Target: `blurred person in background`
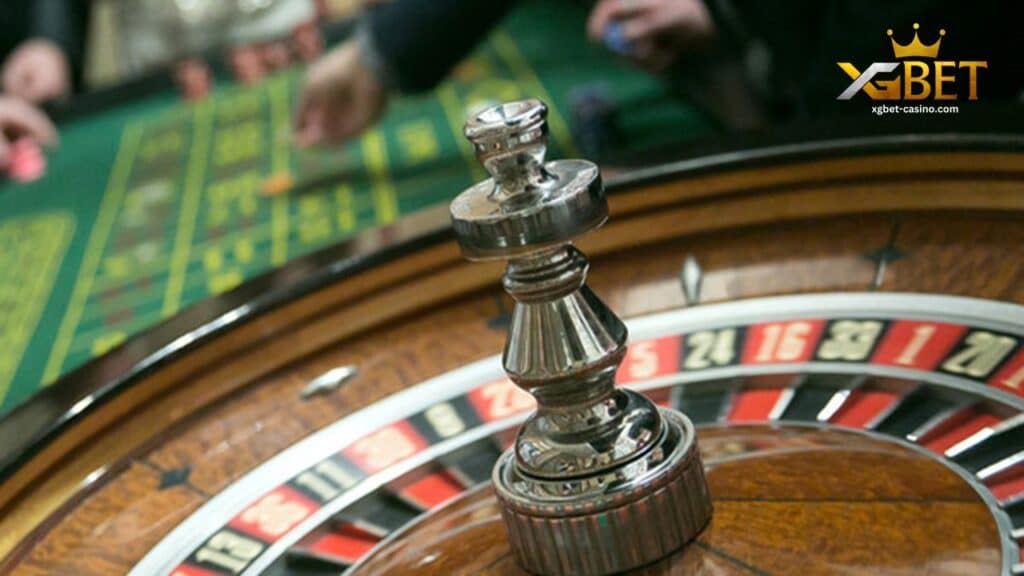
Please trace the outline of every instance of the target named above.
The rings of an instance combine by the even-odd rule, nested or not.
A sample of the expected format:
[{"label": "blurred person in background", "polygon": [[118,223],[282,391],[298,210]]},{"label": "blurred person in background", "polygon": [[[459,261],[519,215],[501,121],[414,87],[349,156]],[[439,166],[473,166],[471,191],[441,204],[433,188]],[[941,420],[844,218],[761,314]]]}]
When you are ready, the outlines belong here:
[{"label": "blurred person in background", "polygon": [[[967,3],[954,0],[791,0],[767,2],[762,0],[600,0],[593,3],[587,34],[633,64],[658,75],[717,117],[726,129],[744,129],[763,125],[765,118],[780,120],[817,117],[844,111],[835,99],[850,81],[838,70],[836,61],[867,62],[893,59],[886,30],[893,28],[903,44],[910,41],[912,23],[921,23],[922,42],[931,43],[941,27],[951,29],[943,39],[953,53],[969,59],[988,59],[997,73],[988,81],[987,94],[992,100],[1018,97],[1024,77],[1019,58],[1021,5],[987,0]],[[420,92],[434,87],[500,20],[516,0],[393,0],[370,9],[361,21],[354,38],[333,49],[309,69],[296,120],[296,141],[301,145],[342,142],[357,136],[380,118],[392,94]]]},{"label": "blurred person in background", "polygon": [[0,28],[0,120],[0,169],[7,168],[11,143],[20,138],[29,138],[42,145],[54,145],[57,140],[57,133],[52,123],[38,107],[41,103],[67,97],[81,86],[82,73],[89,8],[88,2],[81,0],[4,0],[0,5],[4,15],[3,24]]},{"label": "blurred person in background", "polygon": [[252,83],[261,79],[265,74],[287,66],[292,57],[286,39],[302,27],[315,26],[317,8],[314,0],[119,0],[115,16],[119,43],[118,76],[131,77],[171,64],[177,67],[176,74],[187,99],[196,99],[205,96],[213,82],[205,61],[212,51],[223,51],[229,68],[236,79],[244,83]]},{"label": "blurred person in background", "polygon": [[[301,145],[342,142],[360,134],[380,118],[391,95],[395,93],[414,93],[432,89],[461,60],[472,50],[515,4],[515,0],[394,0],[372,7],[361,20],[354,37],[329,52],[309,69],[296,120],[296,140]],[[661,71],[672,64],[676,55],[684,51],[706,49],[713,43],[717,31],[702,0],[602,0],[595,5],[591,19],[592,36],[600,40],[605,25],[614,19],[621,24],[623,37],[633,48],[627,58],[637,65],[653,71]]]}]

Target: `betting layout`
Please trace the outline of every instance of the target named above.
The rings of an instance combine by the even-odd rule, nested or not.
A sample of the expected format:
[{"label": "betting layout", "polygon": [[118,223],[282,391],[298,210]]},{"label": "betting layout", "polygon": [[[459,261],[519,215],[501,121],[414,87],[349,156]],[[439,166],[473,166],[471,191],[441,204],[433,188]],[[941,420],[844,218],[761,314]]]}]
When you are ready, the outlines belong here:
[{"label": "betting layout", "polygon": [[[70,134],[65,147],[97,147],[83,152],[91,169],[110,146],[109,173],[72,173],[58,153],[47,176],[32,186],[46,187],[91,185],[103,191],[94,212],[77,210],[83,199],[73,200],[74,230],[60,276],[68,286],[35,292],[43,311],[37,325],[21,332],[40,335],[25,346],[4,349],[5,363],[16,367],[0,376],[0,391],[18,382],[17,390],[0,398],[5,409],[24,398],[41,383],[51,382],[64,372],[124,341],[127,337],[203,298],[229,290],[240,282],[293,257],[337,241],[361,229],[390,222],[402,214],[442,202],[484,175],[460,135],[466,112],[491,103],[537,93],[552,103],[552,146],[558,155],[575,155],[565,106],[573,84],[586,81],[586,65],[546,75],[544,45],[521,46],[517,30],[499,30],[431,96],[397,100],[382,124],[342,150],[297,151],[290,143],[290,114],[295,105],[302,72],[293,69],[252,87],[221,86],[209,99],[192,105],[176,105],[136,116],[122,126],[107,126],[109,144],[88,134]],[[38,191],[14,187],[3,191],[23,204]],[[622,82],[622,91],[641,94],[653,84]]]},{"label": "betting layout", "polygon": [[[0,221],[0,350],[4,351],[0,356],[0,397],[4,396],[14,377],[18,362],[30,339],[48,298],[56,275],[74,230],[74,218],[66,212],[47,212],[39,214]],[[26,242],[25,238],[38,238],[36,242]]]},{"label": "betting layout", "polygon": [[[390,122],[364,135],[353,145],[337,150],[298,151],[290,142],[291,121],[299,75],[279,75],[254,88],[235,88],[194,106],[176,109],[165,117],[131,125],[125,130],[111,182],[99,214],[109,218],[109,228],[95,230],[87,251],[101,254],[93,270],[82,269],[78,285],[81,310],[69,309],[43,377],[51,381],[67,367],[109,349],[137,330],[176,313],[183,305],[229,290],[250,276],[369,226],[391,223],[397,216],[434,203],[467,185],[477,176],[459,156],[469,153],[458,140],[464,110],[480,104],[479,94],[523,95],[530,82],[492,80],[515,75],[507,59],[496,49],[483,51],[452,84],[440,89],[438,99],[400,103],[391,113]],[[264,196],[265,181],[287,173],[299,188],[304,178],[313,184],[292,195]],[[556,134],[563,146],[572,146],[565,124]],[[424,170],[431,162],[454,164],[447,170]]]}]

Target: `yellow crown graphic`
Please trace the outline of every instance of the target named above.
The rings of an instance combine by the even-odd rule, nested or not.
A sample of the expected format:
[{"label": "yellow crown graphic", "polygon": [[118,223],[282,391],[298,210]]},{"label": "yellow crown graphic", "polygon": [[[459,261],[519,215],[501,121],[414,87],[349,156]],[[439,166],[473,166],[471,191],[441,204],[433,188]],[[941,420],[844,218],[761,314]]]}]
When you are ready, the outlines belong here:
[{"label": "yellow crown graphic", "polygon": [[919,57],[926,58],[936,58],[938,54],[942,40],[945,33],[945,29],[940,29],[938,40],[930,45],[926,45],[920,42],[917,31],[919,28],[919,23],[913,23],[913,29],[915,30],[913,39],[909,44],[903,45],[897,43],[893,36],[893,29],[888,29],[887,34],[890,38],[895,58]]}]

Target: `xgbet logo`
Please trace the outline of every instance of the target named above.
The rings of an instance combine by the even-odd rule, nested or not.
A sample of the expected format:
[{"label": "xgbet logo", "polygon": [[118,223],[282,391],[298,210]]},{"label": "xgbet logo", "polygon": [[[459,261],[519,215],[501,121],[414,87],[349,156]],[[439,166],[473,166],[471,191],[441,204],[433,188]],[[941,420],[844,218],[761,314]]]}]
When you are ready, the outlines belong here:
[{"label": "xgbet logo", "polygon": [[919,24],[915,23],[913,40],[905,46],[896,42],[892,29],[887,30],[896,62],[874,62],[861,73],[851,62],[837,62],[839,68],[854,81],[838,96],[837,100],[849,100],[862,91],[873,101],[920,101],[928,99],[939,101],[953,101],[961,99],[978,100],[979,71],[988,67],[988,61],[972,60],[939,60],[938,56],[942,40],[946,33],[944,29],[939,30],[939,37],[933,44],[925,45],[918,39]]}]

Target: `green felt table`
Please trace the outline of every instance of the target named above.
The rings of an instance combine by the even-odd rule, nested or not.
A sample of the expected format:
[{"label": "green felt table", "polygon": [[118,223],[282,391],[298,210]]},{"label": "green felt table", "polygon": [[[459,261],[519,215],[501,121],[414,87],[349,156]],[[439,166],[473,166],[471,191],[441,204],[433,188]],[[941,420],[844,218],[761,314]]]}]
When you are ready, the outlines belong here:
[{"label": "green felt table", "polygon": [[[355,141],[334,149],[298,150],[289,143],[291,115],[301,83],[302,69],[286,70],[250,87],[221,82],[201,103],[183,104],[170,91],[133,100],[61,126],[61,146],[48,155],[47,176],[31,184],[0,184],[0,414],[77,366],[197,301],[229,290],[253,276],[301,255],[417,210],[445,201],[485,175],[460,133],[466,112],[479,104],[535,96],[550,103],[551,157],[578,154],[570,128],[570,91],[599,81],[620,106],[622,146],[643,149],[691,139],[710,129],[704,116],[666,91],[657,80],[630,68],[584,38],[585,7],[537,0],[519,7],[435,92],[395,99],[382,122]],[[304,185],[299,192],[270,197],[261,194],[262,183],[270,175],[285,172]]]}]

